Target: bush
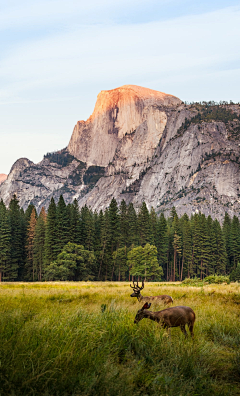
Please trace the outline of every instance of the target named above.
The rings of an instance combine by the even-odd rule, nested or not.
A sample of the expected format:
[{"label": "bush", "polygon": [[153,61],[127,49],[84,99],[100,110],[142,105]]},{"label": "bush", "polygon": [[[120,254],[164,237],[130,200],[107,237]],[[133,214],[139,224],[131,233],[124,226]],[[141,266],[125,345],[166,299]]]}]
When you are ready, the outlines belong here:
[{"label": "bush", "polygon": [[230,282],[229,276],[217,275],[211,275],[205,278],[204,279],[204,283],[214,284],[218,284],[225,283],[229,284]]},{"label": "bush", "polygon": [[225,283],[229,284],[230,282],[229,276],[215,275],[211,275],[201,280],[201,279],[196,277],[192,279],[190,278],[186,278],[183,282],[182,280],[182,285],[193,286],[204,286],[204,284],[220,284]]},{"label": "bush", "polygon": [[181,284],[184,286],[203,286],[204,282],[199,278],[195,277],[196,278],[187,278],[183,280]]}]

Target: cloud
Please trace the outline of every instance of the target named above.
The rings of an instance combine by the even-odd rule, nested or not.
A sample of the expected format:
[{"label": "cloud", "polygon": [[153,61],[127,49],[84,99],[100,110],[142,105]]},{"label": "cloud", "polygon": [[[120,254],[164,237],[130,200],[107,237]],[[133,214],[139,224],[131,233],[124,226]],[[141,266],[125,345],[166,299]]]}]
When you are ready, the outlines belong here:
[{"label": "cloud", "polygon": [[217,71],[223,62],[239,63],[239,50],[240,32],[238,28],[240,24],[240,8],[235,7],[199,16],[186,17],[164,22],[157,22],[134,25],[96,25],[75,27],[69,31],[27,43],[23,43],[13,50],[2,60],[0,68],[0,77],[4,82],[0,91],[0,100],[18,97],[36,97],[39,91],[41,98],[45,91],[46,97],[51,96],[56,87],[70,87],[87,83],[91,84],[97,81],[115,81],[117,76],[121,76],[121,79],[128,79],[133,75],[140,79],[148,73],[163,75],[168,74],[179,74],[182,70],[187,77],[190,70],[194,69],[200,71],[215,67]]},{"label": "cloud", "polygon": [[85,24],[91,22],[101,21],[102,24],[124,13],[133,10],[137,14],[139,9],[147,7],[148,9],[154,6],[167,4],[176,3],[176,0],[148,0],[148,2],[145,0],[100,0],[91,0],[85,1],[73,0],[66,2],[66,0],[40,0],[42,1],[22,0],[20,3],[19,0],[9,1],[5,8],[1,10],[0,19],[0,30],[4,30],[22,27],[33,27],[47,25],[62,21],[66,25],[70,19],[72,23]]},{"label": "cloud", "polygon": [[[78,23],[68,24],[62,29],[52,29],[34,37],[30,36],[15,42],[1,53],[0,74],[0,103],[3,107],[0,123],[0,130],[4,132],[12,131],[17,127],[19,135],[30,131],[38,139],[42,132],[48,130],[50,135],[58,131],[59,140],[68,141],[74,124],[78,119],[85,119],[92,113],[98,91],[102,89],[111,89],[124,84],[133,84],[146,86],[178,96],[184,100],[239,100],[240,84],[239,73],[240,7],[235,6],[199,15],[190,15],[163,21],[156,21],[145,23],[122,24],[112,23],[84,23],[84,17]],[[64,16],[65,2],[50,1],[48,8],[44,8],[45,2],[41,2],[42,12],[38,3],[26,2],[19,9],[19,14],[17,19],[17,9],[13,13],[9,8],[5,14],[5,28],[11,28],[16,19],[22,20],[16,23],[24,24],[24,15],[30,23],[55,18],[54,9],[58,15]],[[102,12],[112,6],[109,0],[102,1],[100,10],[97,1],[91,0],[87,4],[77,1],[69,2],[69,16],[77,9],[83,15],[93,8]],[[124,0],[114,2],[117,7],[123,7]],[[65,113],[64,123],[59,117],[58,113]],[[37,129],[34,115],[39,113]],[[61,148],[60,144],[56,146],[56,138],[54,149]],[[130,3],[137,7],[137,0]],[[10,2],[11,7],[15,6],[17,2]],[[23,151],[19,152],[19,156],[24,156]],[[0,146],[0,159],[3,150]],[[29,158],[35,161],[34,157]]]}]

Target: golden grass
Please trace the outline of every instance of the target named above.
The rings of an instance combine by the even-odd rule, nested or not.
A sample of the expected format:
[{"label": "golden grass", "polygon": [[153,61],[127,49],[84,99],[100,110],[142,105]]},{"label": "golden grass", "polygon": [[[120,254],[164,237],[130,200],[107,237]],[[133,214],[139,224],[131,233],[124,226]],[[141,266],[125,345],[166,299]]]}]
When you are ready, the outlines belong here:
[{"label": "golden grass", "polygon": [[[133,323],[136,312],[142,305],[134,298],[130,298],[131,290],[128,282],[60,282],[20,283],[1,283],[0,288],[0,368],[2,395],[123,395],[214,395],[239,395],[240,365],[240,285],[236,283],[225,285],[207,285],[203,287],[195,287],[183,286],[179,283],[146,283],[142,295],[153,295],[168,294],[174,299],[173,306],[182,305],[190,306],[196,312],[195,340],[185,339],[178,328],[172,329],[171,341],[166,332],[154,322],[143,320],[137,326]],[[154,305],[150,310],[161,310],[165,307]]]}]

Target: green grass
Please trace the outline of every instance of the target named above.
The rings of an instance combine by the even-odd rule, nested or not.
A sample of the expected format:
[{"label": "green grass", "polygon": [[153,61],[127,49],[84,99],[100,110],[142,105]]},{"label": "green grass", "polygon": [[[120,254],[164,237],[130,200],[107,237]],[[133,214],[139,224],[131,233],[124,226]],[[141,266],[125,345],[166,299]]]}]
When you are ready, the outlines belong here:
[{"label": "green grass", "polygon": [[[39,395],[115,395],[159,395],[177,396],[210,395],[240,395],[240,303],[240,284],[220,285],[209,285],[198,288],[168,284],[146,283],[143,295],[170,294],[174,300],[174,306],[185,305],[192,307],[196,313],[195,334],[194,342],[189,338],[185,340],[179,328],[172,329],[170,338],[165,331],[154,322],[143,320],[137,325],[133,323],[135,315],[141,305],[133,298],[129,297],[131,291],[128,283],[54,282],[56,283],[16,283],[0,285],[0,396]],[[163,308],[155,306],[152,310],[159,310]]]}]

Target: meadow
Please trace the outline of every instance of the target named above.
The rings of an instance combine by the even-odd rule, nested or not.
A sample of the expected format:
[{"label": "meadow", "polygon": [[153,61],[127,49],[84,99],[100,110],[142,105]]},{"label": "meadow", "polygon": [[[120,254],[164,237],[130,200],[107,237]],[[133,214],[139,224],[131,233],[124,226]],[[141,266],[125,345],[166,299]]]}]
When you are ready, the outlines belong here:
[{"label": "meadow", "polygon": [[[143,295],[169,294],[174,300],[173,306],[182,305],[190,306],[196,312],[196,320],[194,329],[195,339],[185,338],[178,327],[171,330],[171,338],[157,323],[144,319],[138,325],[134,324],[134,318],[137,311],[142,305],[134,298],[130,298],[131,290],[128,283],[118,282],[46,282],[42,283],[1,283],[0,288],[0,396],[34,395],[55,396],[72,395],[100,396],[107,395],[140,395],[145,396],[149,395],[185,396],[240,395],[240,284],[210,285],[199,287],[184,286],[180,284],[146,283]],[[159,310],[165,307],[153,306],[150,310]]]}]

